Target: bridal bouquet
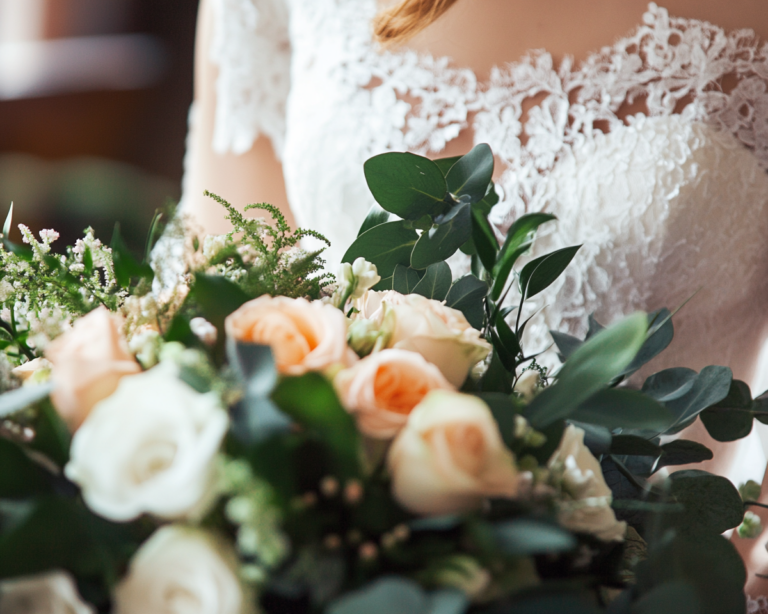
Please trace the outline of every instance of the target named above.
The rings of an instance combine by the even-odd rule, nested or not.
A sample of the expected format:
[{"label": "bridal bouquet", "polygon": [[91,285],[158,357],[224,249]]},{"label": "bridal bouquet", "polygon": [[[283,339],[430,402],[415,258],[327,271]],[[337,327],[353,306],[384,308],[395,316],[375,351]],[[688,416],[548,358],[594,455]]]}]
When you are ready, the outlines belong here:
[{"label": "bridal bouquet", "polygon": [[[25,245],[10,242],[11,215],[3,230],[0,331],[2,354],[0,416],[0,612],[229,614],[311,612],[338,614],[584,613],[735,612],[744,610],[745,567],[722,533],[737,526],[743,535],[755,534],[755,518],[744,507],[760,493],[752,483],[738,491],[727,479],[692,469],[666,475],[666,467],[708,460],[713,454],[700,443],[668,438],[699,418],[720,441],[744,437],[768,408],[724,367],[654,373],[637,389],[630,377],[668,345],[673,333],[670,312],[636,313],[605,329],[592,319],[586,340],[552,332],[563,365],[551,373],[523,349],[528,300],[549,287],[567,267],[579,246],[525,260],[539,225],[555,222],[549,214],[529,214],[515,221],[501,245],[487,219],[496,197],[491,150],[481,145],[462,158],[432,161],[412,154],[388,153],[366,162],[367,181],[379,205],[369,214],[335,279],[323,272],[322,254],[297,247],[311,231],[292,232],[276,209],[262,204],[274,222],[246,218],[218,197],[235,229],[226,236],[190,237],[186,270],[172,289],[156,282],[148,260],[160,226],[154,222],[143,261],[133,257],[117,233],[108,248],[89,232],[63,255],[51,252],[56,232],[21,230]],[[460,250],[471,258],[473,273],[454,279],[446,260]]]}]

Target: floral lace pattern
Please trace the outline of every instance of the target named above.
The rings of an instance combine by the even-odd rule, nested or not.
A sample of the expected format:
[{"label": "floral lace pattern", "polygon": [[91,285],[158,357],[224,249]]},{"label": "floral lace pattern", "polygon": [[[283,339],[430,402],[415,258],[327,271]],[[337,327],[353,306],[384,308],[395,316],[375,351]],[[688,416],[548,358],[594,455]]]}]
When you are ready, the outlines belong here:
[{"label": "floral lace pattern", "polygon": [[761,596],[756,599],[748,598],[747,607],[747,614],[768,614],[768,598]]},{"label": "floral lace pattern", "polygon": [[[595,53],[577,66],[568,57],[557,67],[549,53],[535,52],[515,63],[494,69],[488,82],[480,84],[472,71],[454,67],[448,58],[379,50],[371,40],[370,23],[376,11],[376,0],[215,0],[219,6],[213,57],[220,69],[215,147],[244,152],[259,132],[269,136],[282,160],[288,196],[300,224],[324,232],[335,245],[327,258],[332,266],[340,259],[372,203],[361,168],[367,157],[390,150],[438,153],[463,130],[472,129],[475,142],[489,142],[503,168],[499,186],[503,196],[492,215],[500,236],[521,213],[546,210],[556,214],[560,221],[542,234],[533,253],[574,244],[584,245],[565,275],[539,298],[539,306],[548,308],[526,328],[526,347],[542,349],[550,344],[549,328],[584,335],[586,315],[594,311],[604,324],[635,310],[679,306],[699,288],[705,288],[676,318],[676,340],[656,367],[731,364],[746,371],[763,341],[758,337],[766,322],[762,306],[768,291],[768,258],[764,246],[768,228],[768,48],[746,29],[729,33],[709,23],[674,17],[652,2],[634,33]],[[751,475],[742,477],[761,481],[763,473],[758,461]],[[627,106],[639,105],[644,111],[626,118]],[[538,104],[524,114],[527,101],[536,98]],[[454,268],[467,270],[460,256]]]}]

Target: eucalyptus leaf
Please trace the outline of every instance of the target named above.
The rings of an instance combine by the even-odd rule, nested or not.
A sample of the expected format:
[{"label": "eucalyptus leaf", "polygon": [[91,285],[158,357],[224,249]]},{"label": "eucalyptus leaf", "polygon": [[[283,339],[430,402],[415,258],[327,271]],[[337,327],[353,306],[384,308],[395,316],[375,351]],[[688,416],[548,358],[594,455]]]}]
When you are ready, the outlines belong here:
[{"label": "eucalyptus leaf", "polygon": [[400,293],[405,295],[413,293],[414,289],[421,280],[421,279],[417,271],[409,267],[398,264],[395,268],[392,281],[392,289]]},{"label": "eucalyptus leaf", "polygon": [[522,518],[494,524],[494,533],[500,549],[508,556],[519,557],[547,554],[555,554],[572,551],[577,547],[578,542],[572,533],[556,524],[531,518]]},{"label": "eucalyptus leaf", "polygon": [[497,260],[492,267],[494,282],[492,295],[495,301],[500,297],[507,282],[511,271],[518,258],[531,248],[537,228],[544,223],[557,219],[554,215],[543,213],[525,214],[517,219],[509,229],[504,243],[498,254]]},{"label": "eucalyptus leaf", "polygon": [[479,258],[484,268],[488,271],[492,270],[496,261],[497,255],[499,249],[498,242],[486,215],[476,208],[471,209],[472,238]]},{"label": "eucalyptus leaf", "polygon": [[390,218],[390,214],[377,205],[375,203],[369,211],[357,235],[359,236],[374,227],[388,222]]},{"label": "eucalyptus leaf", "polygon": [[449,193],[457,196],[468,195],[473,203],[481,201],[486,195],[487,189],[492,178],[494,167],[494,158],[490,147],[486,144],[479,144],[453,164],[445,177]]},{"label": "eucalyptus leaf", "polygon": [[641,437],[633,435],[615,435],[612,440],[610,452],[615,455],[635,455],[657,457],[662,454],[662,448],[653,442]]},{"label": "eucalyptus leaf", "polygon": [[617,377],[634,358],[644,342],[647,329],[647,318],[645,313],[638,312],[597,334],[582,345],[565,363],[558,374],[557,381],[536,396],[526,410],[527,417],[535,428],[548,425],[557,420],[569,417],[580,405],[605,387]]},{"label": "eucalyptus leaf", "polygon": [[556,331],[549,331],[557,348],[560,357],[563,362],[569,358],[584,342],[576,337]]},{"label": "eucalyptus leaf", "polygon": [[433,160],[433,161],[438,167],[445,177],[448,173],[455,163],[459,161],[463,156],[453,156],[451,157],[441,158]]},{"label": "eucalyptus leaf", "polygon": [[658,431],[666,429],[674,420],[673,414],[662,405],[653,399],[639,392],[627,389],[607,388],[598,392],[582,403],[571,415],[573,419],[613,429],[619,428],[651,430]]},{"label": "eucalyptus leaf", "polygon": [[683,396],[665,402],[666,407],[672,411],[677,418],[674,427],[674,432],[676,432],[689,424],[704,410],[723,400],[729,393],[732,380],[732,373],[729,368],[718,366],[707,366],[697,376],[691,389]]},{"label": "eucalyptus leaf", "polygon": [[48,397],[54,388],[54,383],[50,381],[42,384],[25,386],[3,393],[0,397],[0,419],[5,418],[26,408]]},{"label": "eucalyptus leaf", "polygon": [[446,217],[444,222],[434,226],[422,233],[415,245],[412,252],[410,262],[412,269],[423,269],[432,264],[444,261],[453,255],[472,235],[471,208],[470,204],[457,205],[450,213],[450,217]]},{"label": "eucalyptus leaf", "polygon": [[437,215],[442,211],[447,191],[446,179],[437,164],[426,158],[409,153],[390,152],[375,156],[364,162],[364,172],[368,186],[377,202],[387,211],[405,219],[416,220],[426,214]]},{"label": "eucalyptus leaf", "polygon": [[581,247],[581,245],[561,249],[536,259],[526,264],[520,274],[520,287],[523,297],[527,299],[537,295],[551,285],[563,272]]},{"label": "eucalyptus leaf", "polygon": [[[649,314],[649,336],[633,362],[628,366],[623,375],[628,375],[635,372],[666,349],[672,341],[674,334],[674,329],[669,310],[663,309],[656,312]],[[654,325],[656,322],[664,322],[659,326]]]},{"label": "eucalyptus leaf", "polygon": [[0,489],[0,499],[11,499],[24,498],[42,494],[51,490],[52,482],[52,476],[31,460],[19,445],[6,439],[0,438]]},{"label": "eucalyptus leaf", "polygon": [[729,393],[726,398],[700,413],[700,417],[709,434],[716,440],[723,442],[734,441],[748,436],[751,432],[754,420],[752,411],[753,403],[750,390],[747,384],[738,380],[733,380]]},{"label": "eucalyptus leaf", "polygon": [[681,520],[680,529],[687,533],[701,533],[717,535],[737,526],[742,522],[744,514],[743,503],[736,487],[726,478],[697,470],[686,470],[672,473],[670,477],[671,488],[669,493],[685,507],[685,513]]},{"label": "eucalyptus leaf", "polygon": [[467,275],[457,280],[451,287],[446,297],[446,305],[463,313],[471,325],[478,330],[482,328],[484,319],[484,299],[488,291],[488,284],[473,275]]},{"label": "eucalyptus leaf", "polygon": [[476,208],[481,211],[487,216],[496,204],[500,201],[500,197],[496,191],[494,182],[490,182],[488,188],[487,194],[485,196],[480,202],[473,204],[473,208]]},{"label": "eucalyptus leaf", "polygon": [[377,266],[378,274],[384,279],[392,276],[397,265],[409,266],[411,253],[418,238],[416,231],[407,227],[403,220],[380,224],[363,233],[355,240],[342,258],[342,262],[353,263],[357,258],[362,257]]},{"label": "eucalyptus leaf", "polygon": [[691,369],[685,368],[670,368],[651,375],[644,383],[641,391],[660,402],[666,402],[681,398],[688,393],[692,389],[697,377],[697,373]]},{"label": "eucalyptus leaf", "polygon": [[325,611],[330,614],[464,614],[469,604],[467,599],[461,591],[450,590],[433,592],[431,595],[414,582],[398,576],[389,576],[378,579],[358,590],[346,594],[330,604]]},{"label": "eucalyptus leaf", "polygon": [[416,285],[411,292],[420,295],[430,299],[441,301],[445,299],[451,287],[452,279],[450,267],[444,262],[439,262],[428,267],[424,276]]},{"label": "eucalyptus leaf", "polygon": [[662,584],[645,594],[632,605],[631,614],[701,614],[700,600],[694,586],[690,583],[683,580],[679,580]]},{"label": "eucalyptus leaf", "polygon": [[501,360],[498,350],[495,347],[491,356],[491,360],[487,368],[480,381],[480,389],[484,391],[493,392],[501,392],[509,394],[512,390],[512,382],[511,377]]},{"label": "eucalyptus leaf", "polygon": [[678,439],[661,446],[662,455],[656,466],[656,470],[666,466],[670,466],[701,462],[712,459],[713,455],[712,451],[704,445],[694,441]]},{"label": "eucalyptus leaf", "polygon": [[593,455],[597,457],[601,455],[610,453],[613,437],[611,431],[607,428],[603,426],[570,419],[568,423],[584,431],[584,443]]}]

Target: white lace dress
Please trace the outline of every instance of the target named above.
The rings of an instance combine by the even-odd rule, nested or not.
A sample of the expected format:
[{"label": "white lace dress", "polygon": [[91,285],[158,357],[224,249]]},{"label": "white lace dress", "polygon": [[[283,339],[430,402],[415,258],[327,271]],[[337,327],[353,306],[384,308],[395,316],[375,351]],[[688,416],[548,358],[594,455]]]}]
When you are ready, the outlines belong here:
[{"label": "white lace dress", "polygon": [[[583,242],[583,246],[567,273],[540,298],[547,308],[525,335],[529,347],[548,345],[548,328],[583,335],[590,312],[606,323],[637,309],[675,308],[697,290],[703,288],[676,318],[676,341],[656,367],[729,364],[745,373],[761,346],[768,317],[768,50],[749,30],[728,33],[708,23],[670,17],[666,10],[651,3],[635,33],[594,54],[578,67],[567,59],[557,68],[548,53],[535,51],[521,61],[494,69],[489,81],[481,84],[470,70],[454,68],[448,58],[435,58],[410,52],[381,52],[371,40],[370,22],[376,11],[376,0],[215,0],[216,19],[212,58],[219,68],[214,149],[238,153],[247,151],[260,133],[270,137],[283,166],[289,200],[300,225],[323,232],[333,243],[328,261],[337,262],[354,237],[372,201],[362,174],[365,159],[389,150],[437,154],[462,130],[472,128],[475,141],[489,143],[504,171],[499,183],[504,196],[492,215],[500,236],[515,218],[525,211],[550,211],[560,218],[537,242],[538,252]],[[736,482],[763,478],[764,458],[757,436],[741,444],[724,471]],[[621,120],[623,105],[644,100],[644,112]],[[524,102],[534,97],[542,101],[524,116]]]}]

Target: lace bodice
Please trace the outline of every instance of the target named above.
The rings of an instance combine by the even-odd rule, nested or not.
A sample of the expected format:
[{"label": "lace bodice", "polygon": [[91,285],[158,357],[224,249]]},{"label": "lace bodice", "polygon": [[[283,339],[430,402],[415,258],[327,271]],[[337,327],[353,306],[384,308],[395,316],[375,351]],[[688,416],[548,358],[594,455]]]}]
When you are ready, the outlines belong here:
[{"label": "lace bodice", "polygon": [[[635,33],[593,54],[577,67],[568,57],[557,68],[549,54],[535,51],[518,62],[494,69],[488,82],[481,84],[471,71],[454,67],[448,58],[379,50],[371,41],[370,22],[376,11],[376,0],[215,0],[217,9],[212,58],[220,66],[214,146],[219,151],[245,152],[259,133],[270,137],[283,164],[289,200],[300,224],[323,232],[334,243],[328,261],[336,263],[354,237],[372,201],[363,176],[363,161],[388,150],[437,154],[464,129],[471,128],[476,142],[489,142],[504,170],[498,183],[503,195],[492,216],[500,237],[523,212],[547,210],[561,220],[541,235],[534,252],[581,243],[585,244],[563,278],[539,298],[547,308],[526,330],[527,348],[548,346],[548,328],[584,335],[587,314],[595,311],[604,323],[637,309],[678,306],[699,288],[704,288],[676,319],[676,340],[657,369],[668,365],[698,367],[714,363],[738,366],[753,362],[767,323],[763,301],[768,294],[768,97],[768,49],[747,29],[730,33],[705,22],[670,17],[665,9],[651,3]],[[736,462],[734,480],[762,479],[762,466]],[[624,118],[626,106],[640,103],[644,112]],[[535,98],[539,103],[524,114],[525,102]],[[458,257],[453,267],[467,267]]]}]

